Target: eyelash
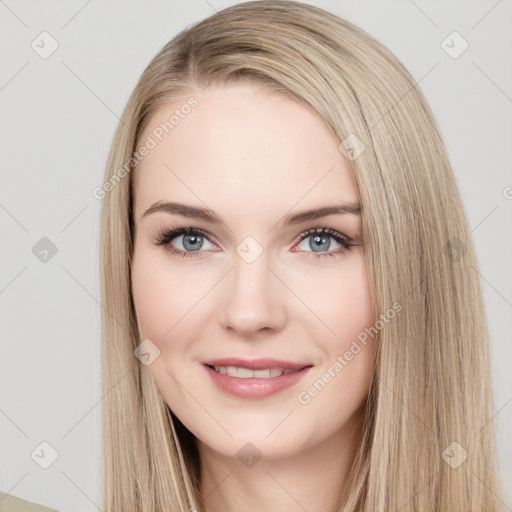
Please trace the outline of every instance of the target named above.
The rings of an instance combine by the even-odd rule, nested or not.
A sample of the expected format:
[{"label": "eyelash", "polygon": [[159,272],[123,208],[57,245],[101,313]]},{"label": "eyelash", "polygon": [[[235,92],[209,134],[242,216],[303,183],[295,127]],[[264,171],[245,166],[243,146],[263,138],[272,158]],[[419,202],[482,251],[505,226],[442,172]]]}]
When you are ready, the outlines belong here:
[{"label": "eyelash", "polygon": [[[174,248],[170,243],[177,237],[183,235],[198,235],[205,238],[212,243],[208,235],[203,231],[197,228],[187,227],[182,227],[166,231],[163,231],[158,234],[154,245],[162,247],[167,252],[175,256],[197,258],[202,251],[184,251]],[[331,228],[312,228],[299,235],[299,239],[296,245],[301,243],[304,240],[314,235],[325,236],[329,236],[342,245],[342,248],[334,251],[319,253],[304,251],[313,255],[312,258],[319,259],[326,256],[335,257],[336,255],[345,253],[345,250],[350,250],[351,247],[359,244],[354,243],[353,239]]]}]

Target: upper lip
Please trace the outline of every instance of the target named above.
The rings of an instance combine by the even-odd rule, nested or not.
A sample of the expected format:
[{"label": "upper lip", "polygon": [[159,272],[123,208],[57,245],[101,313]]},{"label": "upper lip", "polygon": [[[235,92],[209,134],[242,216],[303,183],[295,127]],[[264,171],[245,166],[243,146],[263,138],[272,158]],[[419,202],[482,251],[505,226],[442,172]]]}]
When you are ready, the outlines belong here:
[{"label": "upper lip", "polygon": [[247,360],[249,359],[235,358],[222,358],[212,360],[204,361],[203,364],[212,366],[239,367],[254,370],[259,370],[275,368],[284,369],[300,370],[308,366],[312,366],[312,363],[299,363],[269,358],[262,358]]}]

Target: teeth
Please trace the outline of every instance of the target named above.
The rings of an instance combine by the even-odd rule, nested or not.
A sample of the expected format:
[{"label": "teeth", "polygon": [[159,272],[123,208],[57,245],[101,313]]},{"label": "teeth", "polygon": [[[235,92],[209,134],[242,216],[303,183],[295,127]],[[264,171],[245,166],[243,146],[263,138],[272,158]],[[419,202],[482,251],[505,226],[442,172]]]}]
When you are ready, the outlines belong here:
[{"label": "teeth", "polygon": [[219,373],[224,374],[235,377],[242,378],[263,378],[261,379],[276,377],[286,374],[293,373],[297,371],[290,369],[285,369],[285,370],[277,368],[258,370],[251,370],[246,368],[242,368],[229,366],[228,367],[222,366],[214,366],[215,370]]},{"label": "teeth", "polygon": [[226,373],[230,376],[238,377],[238,369],[235,367],[227,367],[226,369]]}]

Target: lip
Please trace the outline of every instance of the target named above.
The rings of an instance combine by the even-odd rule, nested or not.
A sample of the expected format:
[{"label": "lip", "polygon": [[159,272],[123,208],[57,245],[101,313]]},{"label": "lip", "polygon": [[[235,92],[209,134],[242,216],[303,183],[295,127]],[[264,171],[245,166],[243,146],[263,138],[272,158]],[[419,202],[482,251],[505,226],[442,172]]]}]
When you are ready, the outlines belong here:
[{"label": "lip", "polygon": [[298,363],[287,361],[268,358],[260,358],[251,360],[239,358],[222,358],[208,361],[203,361],[203,364],[213,366],[232,366],[245,368],[253,370],[258,370],[276,368],[300,370],[307,366],[312,366],[312,363]]},{"label": "lip", "polygon": [[[247,400],[256,400],[265,398],[278,393],[292,386],[300,381],[311,369],[313,365],[310,365],[272,359],[264,359],[246,360],[235,358],[225,358],[204,362],[203,366],[210,376],[214,384],[222,391],[230,395]],[[254,370],[273,368],[280,368],[297,370],[296,372],[282,375],[278,377],[264,378],[240,378],[218,373],[207,365],[218,366],[233,366],[246,368]]]}]

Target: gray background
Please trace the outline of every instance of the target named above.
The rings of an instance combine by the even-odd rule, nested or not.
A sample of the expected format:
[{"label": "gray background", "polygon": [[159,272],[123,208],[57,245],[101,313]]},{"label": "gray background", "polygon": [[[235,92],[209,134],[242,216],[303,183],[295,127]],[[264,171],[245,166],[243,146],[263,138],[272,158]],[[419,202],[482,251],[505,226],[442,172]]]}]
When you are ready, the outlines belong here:
[{"label": "gray background", "polygon": [[[106,159],[118,118],[139,76],[154,54],[182,28],[232,3],[213,0],[169,1],[44,1],[0,0],[0,33],[2,54],[0,76],[2,174],[0,192],[0,219],[3,239],[0,254],[0,300],[2,333],[0,418],[2,459],[0,474],[0,490],[65,511],[99,511],[100,375],[100,316],[98,268],[99,202],[91,195],[94,188],[101,185]],[[409,69],[429,101],[441,127],[466,207],[478,254],[492,341],[498,448],[504,482],[512,482],[512,352],[510,320],[512,311],[512,228],[512,121],[512,1],[339,1],[309,1],[355,23],[385,44]],[[469,43],[469,48],[455,60],[446,53],[440,43],[455,30]],[[59,48],[45,60],[30,45],[45,30],[58,42]],[[31,250],[42,237],[48,237],[59,251],[42,262]],[[46,470],[38,465],[51,462],[51,449],[39,444],[46,440],[59,454]]]}]

